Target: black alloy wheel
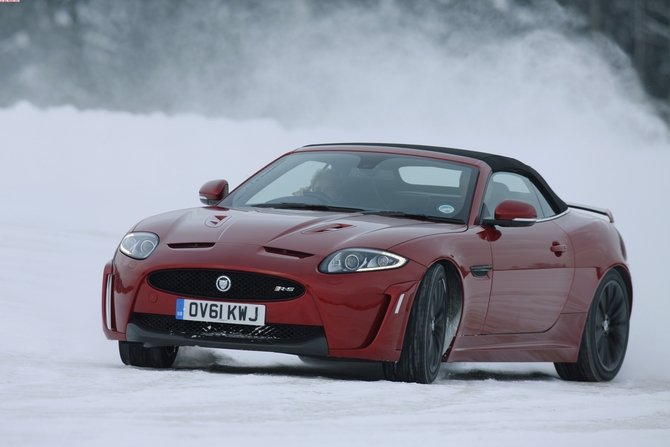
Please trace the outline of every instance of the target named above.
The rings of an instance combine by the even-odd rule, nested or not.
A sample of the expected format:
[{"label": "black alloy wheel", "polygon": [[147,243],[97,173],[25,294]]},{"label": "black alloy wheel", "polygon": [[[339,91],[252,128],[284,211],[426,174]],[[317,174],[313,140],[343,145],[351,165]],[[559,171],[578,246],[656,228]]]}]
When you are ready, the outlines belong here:
[{"label": "black alloy wheel", "polygon": [[411,310],[403,343],[400,359],[397,363],[387,362],[382,365],[385,376],[388,380],[428,384],[433,382],[438,374],[445,349],[445,337],[448,317],[447,306],[447,277],[443,266],[435,263],[426,273],[422,280]]},{"label": "black alloy wheel", "polygon": [[578,359],[576,363],[555,363],[555,367],[560,377],[565,380],[595,382],[610,381],[617,375],[624,361],[629,335],[630,303],[627,289],[619,273],[612,269],[602,280],[598,288],[588,313],[582,338]]}]

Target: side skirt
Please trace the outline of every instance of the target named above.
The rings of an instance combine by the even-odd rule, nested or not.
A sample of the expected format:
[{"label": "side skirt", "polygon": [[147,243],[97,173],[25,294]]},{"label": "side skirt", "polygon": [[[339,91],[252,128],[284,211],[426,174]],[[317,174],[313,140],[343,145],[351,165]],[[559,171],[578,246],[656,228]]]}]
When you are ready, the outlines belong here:
[{"label": "side skirt", "polygon": [[561,314],[552,328],[542,333],[504,334],[468,336],[457,336],[450,350],[442,360],[449,362],[576,362],[587,313],[573,313],[571,314]]}]

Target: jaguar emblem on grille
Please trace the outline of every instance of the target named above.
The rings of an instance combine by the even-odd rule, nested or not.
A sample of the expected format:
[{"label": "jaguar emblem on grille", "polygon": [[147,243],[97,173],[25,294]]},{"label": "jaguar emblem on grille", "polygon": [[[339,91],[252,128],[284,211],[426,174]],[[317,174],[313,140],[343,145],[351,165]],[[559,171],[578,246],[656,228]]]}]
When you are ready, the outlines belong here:
[{"label": "jaguar emblem on grille", "polygon": [[216,286],[218,290],[222,292],[226,292],[230,289],[232,284],[230,278],[226,276],[219,276],[216,281]]}]

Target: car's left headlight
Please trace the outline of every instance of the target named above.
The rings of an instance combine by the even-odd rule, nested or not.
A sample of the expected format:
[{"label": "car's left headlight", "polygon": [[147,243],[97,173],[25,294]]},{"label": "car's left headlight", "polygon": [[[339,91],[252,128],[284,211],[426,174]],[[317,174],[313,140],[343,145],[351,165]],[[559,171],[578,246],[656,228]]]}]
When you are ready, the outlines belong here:
[{"label": "car's left headlight", "polygon": [[148,258],[153,252],[158,244],[159,240],[158,236],[155,234],[147,232],[133,232],[126,235],[121,242],[119,249],[122,253],[132,258],[140,260]]},{"label": "car's left headlight", "polygon": [[360,248],[353,248],[338,251],[330,255],[323,260],[319,266],[319,271],[323,273],[348,273],[373,271],[399,268],[407,263],[407,259],[399,255],[384,251],[372,249]]}]

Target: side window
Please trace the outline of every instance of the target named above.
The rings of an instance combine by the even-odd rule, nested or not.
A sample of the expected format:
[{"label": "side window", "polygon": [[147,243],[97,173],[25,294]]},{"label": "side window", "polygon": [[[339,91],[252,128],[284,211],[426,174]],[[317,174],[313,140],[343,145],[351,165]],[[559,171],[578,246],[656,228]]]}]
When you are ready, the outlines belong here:
[{"label": "side window", "polygon": [[542,218],[547,217],[545,210],[550,211],[550,215],[554,214],[546,200],[533,184],[527,178],[517,174],[502,172],[497,172],[490,177],[484,199],[482,218],[493,218],[495,209],[499,203],[506,199],[510,199],[522,201],[530,204],[535,207],[538,218]]},{"label": "side window", "polygon": [[[547,200],[543,194],[533,185],[531,185],[535,191],[539,202],[543,212],[542,215],[546,218],[553,216],[556,214]],[[540,213],[537,215],[540,216]]]}]

